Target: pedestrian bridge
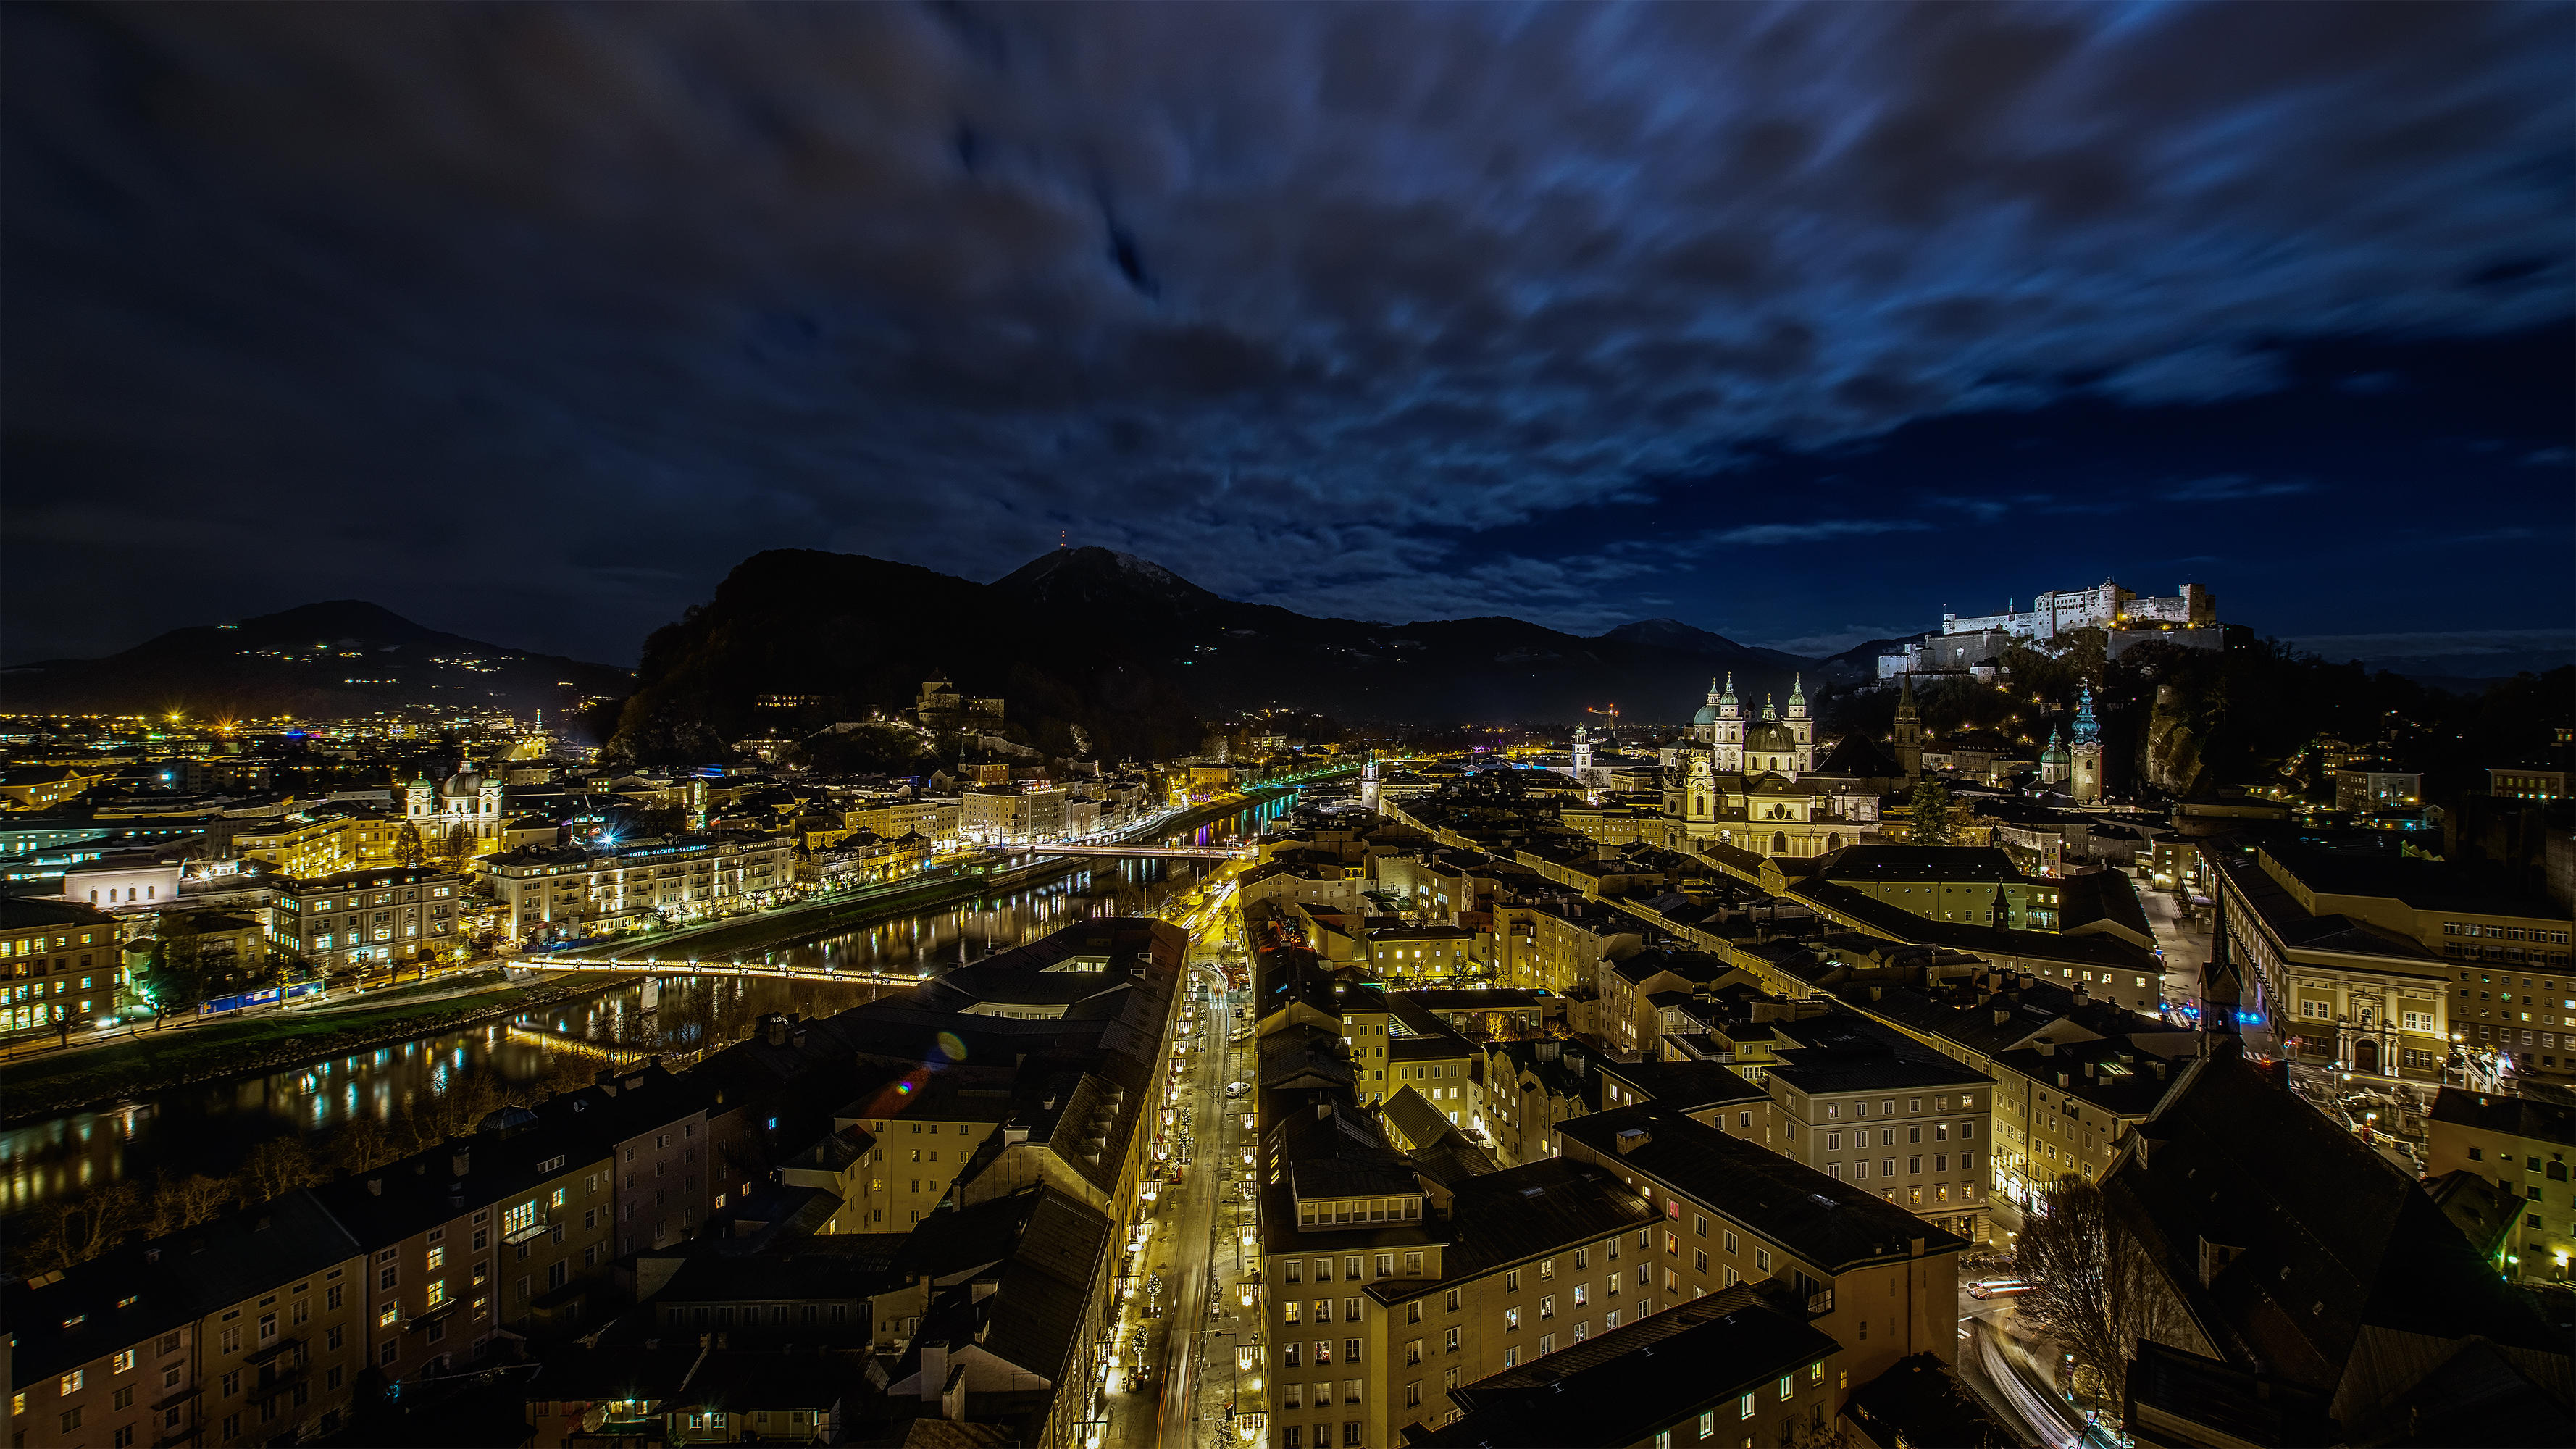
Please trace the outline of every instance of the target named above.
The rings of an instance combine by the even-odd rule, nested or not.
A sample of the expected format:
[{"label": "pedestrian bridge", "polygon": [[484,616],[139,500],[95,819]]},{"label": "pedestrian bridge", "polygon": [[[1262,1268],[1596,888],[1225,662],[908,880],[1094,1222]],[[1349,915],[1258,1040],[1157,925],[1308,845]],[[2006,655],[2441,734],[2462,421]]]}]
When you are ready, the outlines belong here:
[{"label": "pedestrian bridge", "polygon": [[1070,855],[1228,860],[1257,860],[1257,847],[1172,847],[1141,845],[1095,844],[1049,844],[1035,847],[991,847],[987,853],[999,855]]}]

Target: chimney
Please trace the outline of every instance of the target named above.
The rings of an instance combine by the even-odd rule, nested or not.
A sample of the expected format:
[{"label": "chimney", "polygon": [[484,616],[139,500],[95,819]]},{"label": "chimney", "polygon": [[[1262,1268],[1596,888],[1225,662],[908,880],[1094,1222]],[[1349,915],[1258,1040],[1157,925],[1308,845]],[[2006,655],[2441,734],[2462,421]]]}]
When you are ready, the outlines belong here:
[{"label": "chimney", "polygon": [[925,1341],[921,1347],[920,1378],[919,1396],[924,1400],[940,1399],[945,1391],[948,1374],[948,1346],[944,1341],[934,1342]]},{"label": "chimney", "polygon": [[612,1069],[603,1069],[595,1075],[594,1082],[604,1095],[613,1097],[619,1089],[618,1073]]},{"label": "chimney", "polygon": [[2032,1043],[2041,1056],[2053,1056],[2056,1045],[2052,1039],[2043,1037]]},{"label": "chimney", "polygon": [[452,1152],[451,1161],[452,1175],[459,1177],[467,1176],[470,1170],[470,1148],[460,1147]]},{"label": "chimney", "polygon": [[1332,1103],[1328,1100],[1318,1100],[1316,1104],[1316,1113],[1318,1120],[1329,1120],[1333,1114]]},{"label": "chimney", "polygon": [[1627,1155],[1646,1144],[1652,1139],[1649,1130],[1643,1127],[1630,1127],[1617,1132],[1614,1141],[1616,1149],[1621,1155]]},{"label": "chimney", "polygon": [[2057,1084],[2063,1089],[2071,1086],[2071,1074],[2066,1071],[2060,1071],[2055,1074]]},{"label": "chimney", "polygon": [[368,1192],[374,1196],[381,1196],[383,1188],[383,1179],[380,1175],[368,1177],[366,1184]]}]

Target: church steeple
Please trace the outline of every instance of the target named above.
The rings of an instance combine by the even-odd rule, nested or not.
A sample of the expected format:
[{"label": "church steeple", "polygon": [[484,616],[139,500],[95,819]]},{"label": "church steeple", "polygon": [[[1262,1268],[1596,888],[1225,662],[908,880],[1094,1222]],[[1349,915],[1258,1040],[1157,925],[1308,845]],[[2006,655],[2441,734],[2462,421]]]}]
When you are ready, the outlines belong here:
[{"label": "church steeple", "polygon": [[2078,743],[2096,743],[2099,739],[2099,726],[2093,711],[2093,704],[2089,681],[2080,684],[2079,704],[2073,727],[2073,742]]},{"label": "church steeple", "polygon": [[1900,698],[1895,711],[1892,738],[1893,752],[1907,779],[1918,780],[1922,777],[1922,720],[1911,687],[1910,672],[1901,676]]},{"label": "church steeple", "polygon": [[1714,697],[1712,702],[1718,705],[1721,716],[1732,718],[1740,713],[1740,703],[1732,687],[1731,671],[1726,674],[1722,690]]},{"label": "church steeple", "polygon": [[1761,717],[1764,722],[1776,722],[1779,718],[1776,705],[1772,696],[1766,695]]},{"label": "church steeple", "polygon": [[1793,689],[1788,702],[1788,718],[1792,720],[1804,719],[1807,714],[1807,705],[1803,690],[1802,675],[1793,675]]}]

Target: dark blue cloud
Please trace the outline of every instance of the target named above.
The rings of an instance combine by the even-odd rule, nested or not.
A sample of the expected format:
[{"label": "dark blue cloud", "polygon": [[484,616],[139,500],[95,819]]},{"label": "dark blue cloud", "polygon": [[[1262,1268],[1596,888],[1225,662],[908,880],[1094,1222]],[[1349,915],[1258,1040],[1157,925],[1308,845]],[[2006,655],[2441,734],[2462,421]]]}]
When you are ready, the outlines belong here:
[{"label": "dark blue cloud", "polygon": [[[179,620],[361,592],[456,628],[616,657],[749,550],[788,542],[852,548],[989,578],[1069,531],[1152,556],[1222,591],[1322,611],[1397,617],[1506,611],[1593,627],[1645,609],[1784,640],[1923,622],[1953,589],[2026,594],[2110,569],[2231,571],[2231,598],[2314,600],[2408,490],[2456,507],[2455,467],[2483,479],[2568,442],[2563,336],[2549,402],[2486,418],[2422,378],[2427,346],[2469,371],[2532,355],[2571,311],[2570,16],[2561,5],[2354,6],[981,7],[217,7],[4,9],[6,588],[14,654],[103,645]],[[2539,563],[2490,570],[2489,598],[2358,590],[2355,629],[2470,625],[2565,598]],[[2496,496],[2542,547],[2566,540],[2562,462]],[[2411,477],[2349,447],[2354,429],[2403,438]],[[108,600],[83,584],[112,555],[131,581]]]}]

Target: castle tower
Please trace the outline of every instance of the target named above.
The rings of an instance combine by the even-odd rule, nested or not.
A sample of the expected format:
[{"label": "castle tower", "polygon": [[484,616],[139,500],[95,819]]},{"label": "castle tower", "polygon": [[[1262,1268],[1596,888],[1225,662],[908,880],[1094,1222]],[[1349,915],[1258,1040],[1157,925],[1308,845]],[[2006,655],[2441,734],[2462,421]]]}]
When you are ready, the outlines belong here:
[{"label": "castle tower", "polygon": [[2097,804],[2103,800],[2102,753],[2099,727],[2094,712],[2089,682],[2081,686],[2078,709],[2068,753],[2070,757],[2069,793],[2078,804]]},{"label": "castle tower", "polygon": [[1922,721],[1911,687],[1911,678],[1909,673],[1902,677],[1900,698],[1895,713],[1892,740],[1894,754],[1907,780],[1920,780],[1922,776]]},{"label": "castle tower", "polygon": [[1572,741],[1572,758],[1573,768],[1578,779],[1591,768],[1592,744],[1586,723],[1579,722]]},{"label": "castle tower", "polygon": [[1743,749],[1746,723],[1740,701],[1732,689],[1731,673],[1728,673],[1722,690],[1715,698],[1711,742],[1714,747],[1713,767],[1717,773],[1740,775],[1743,771]]}]

